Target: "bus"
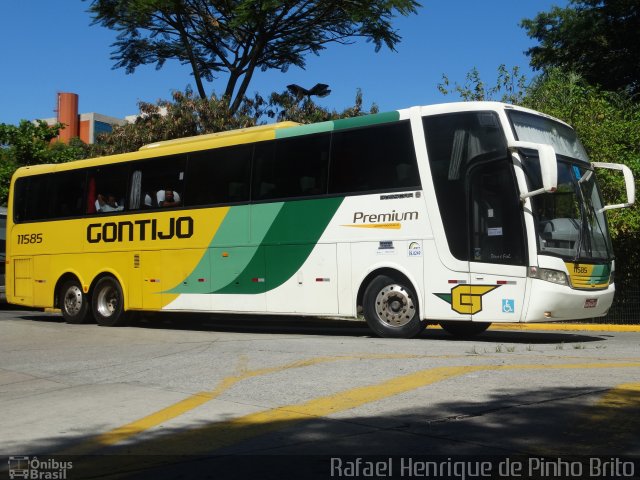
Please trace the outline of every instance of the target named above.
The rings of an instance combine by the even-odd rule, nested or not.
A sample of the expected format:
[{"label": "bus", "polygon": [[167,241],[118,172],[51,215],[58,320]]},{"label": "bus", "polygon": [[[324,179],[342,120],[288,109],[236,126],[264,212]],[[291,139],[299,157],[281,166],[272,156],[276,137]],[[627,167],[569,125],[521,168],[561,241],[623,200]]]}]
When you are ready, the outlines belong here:
[{"label": "bus", "polygon": [[[633,175],[625,165],[591,163],[573,129],[561,121],[534,111],[497,102],[463,102],[412,108],[307,125],[286,122],[149,144],[135,152],[53,165],[21,167],[12,178],[7,219],[7,298],[10,303],[31,307],[60,309],[69,324],[93,319],[101,326],[123,325],[136,312],[204,312],[364,318],[373,333],[383,337],[411,338],[432,323],[457,336],[482,333],[493,322],[533,322],[591,318],[605,315],[613,301],[615,265],[605,210],[630,206],[635,198]],[[604,206],[596,181],[595,168],[616,169],[623,173],[628,196],[625,203]]]}]

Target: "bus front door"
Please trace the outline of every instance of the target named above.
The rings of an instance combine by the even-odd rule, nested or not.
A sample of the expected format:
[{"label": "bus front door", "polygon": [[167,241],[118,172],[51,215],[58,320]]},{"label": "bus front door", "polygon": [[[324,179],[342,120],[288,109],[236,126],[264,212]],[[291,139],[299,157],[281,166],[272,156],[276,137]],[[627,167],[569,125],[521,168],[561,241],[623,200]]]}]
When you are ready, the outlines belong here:
[{"label": "bus front door", "polygon": [[512,166],[505,160],[481,164],[471,169],[468,176],[470,241],[470,276],[472,312],[472,321],[485,322],[515,322],[520,320],[522,313],[526,279],[526,266],[523,217]]}]

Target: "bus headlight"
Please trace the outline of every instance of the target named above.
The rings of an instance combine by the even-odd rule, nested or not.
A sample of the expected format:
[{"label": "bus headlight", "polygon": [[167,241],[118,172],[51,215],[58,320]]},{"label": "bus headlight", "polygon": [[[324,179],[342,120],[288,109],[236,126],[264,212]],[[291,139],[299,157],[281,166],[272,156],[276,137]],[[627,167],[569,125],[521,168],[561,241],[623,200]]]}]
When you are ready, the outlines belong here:
[{"label": "bus headlight", "polygon": [[542,280],[561,285],[568,285],[567,277],[565,273],[560,271],[549,269],[542,268],[531,266],[529,268],[529,272],[528,276],[532,278],[536,278]]}]

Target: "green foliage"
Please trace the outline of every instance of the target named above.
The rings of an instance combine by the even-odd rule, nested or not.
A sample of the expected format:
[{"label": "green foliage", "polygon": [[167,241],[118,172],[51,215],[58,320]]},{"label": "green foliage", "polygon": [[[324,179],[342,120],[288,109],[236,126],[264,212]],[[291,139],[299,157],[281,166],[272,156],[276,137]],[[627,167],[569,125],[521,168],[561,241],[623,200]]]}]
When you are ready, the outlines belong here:
[{"label": "green foliage", "polygon": [[[538,110],[564,120],[575,128],[592,161],[620,163],[630,167],[636,179],[636,191],[640,176],[640,106],[623,94],[604,91],[590,85],[581,77],[574,73],[565,73],[559,70],[552,70],[537,79],[530,88],[523,105]],[[608,212],[609,225],[613,238],[633,232],[640,233],[640,212],[637,207]],[[623,177],[619,172],[612,173],[603,170],[598,172],[599,181],[606,203],[623,203],[626,198]]]},{"label": "green foliage", "polygon": [[231,130],[259,125],[266,118],[274,118],[280,121],[288,120],[303,123],[311,123],[378,112],[374,104],[368,112],[364,111],[361,91],[357,92],[354,106],[347,108],[341,112],[331,111],[317,105],[310,98],[298,99],[288,92],[271,94],[268,101],[258,95],[252,98],[245,98],[236,112],[232,113],[229,106],[223,99],[213,95],[205,99],[199,98],[189,87],[184,92],[177,91],[173,92],[171,101],[161,100],[154,104],[141,102],[139,106],[141,114],[134,123],[122,126],[115,126],[111,133],[100,136],[95,144],[91,146],[91,156],[109,155],[137,150],[143,145],[160,141]]},{"label": "green foliage", "polygon": [[567,8],[553,7],[551,11],[539,13],[535,18],[522,20],[521,26],[526,30],[529,37],[537,40],[541,43],[527,51],[533,67],[544,70],[555,67],[580,73],[590,84],[601,86],[604,90],[613,91],[623,90],[633,94],[640,93],[640,10],[637,0],[572,0]]},{"label": "green foliage", "polygon": [[[496,86],[487,89],[477,70],[473,68],[467,75],[464,87],[457,84],[452,89],[447,77],[443,76],[445,83],[437,86],[443,95],[456,93],[464,100],[490,100],[501,91],[508,92],[507,97],[526,107],[551,115],[568,123],[574,127],[592,161],[626,164],[632,171],[636,180],[636,192],[640,184],[640,105],[625,93],[610,92],[591,85],[580,74],[563,72],[559,69],[549,69],[524,90],[524,79],[515,74],[510,78],[518,78],[514,84],[510,79],[507,88],[503,85],[507,77],[501,75],[505,69],[501,65]],[[620,306],[634,301],[640,276],[638,269],[640,262],[640,209],[635,206],[631,208],[608,211],[607,218],[616,257],[624,259],[616,265],[616,305]],[[626,191],[622,173],[598,170],[598,182],[606,204],[617,204],[626,202]]]},{"label": "green foliage", "polygon": [[57,124],[53,126],[49,126],[46,122],[39,120],[35,122],[30,122],[26,120],[21,120],[18,126],[4,124],[0,124],[0,144],[9,148],[9,154],[16,164],[20,166],[55,162],[56,156],[52,156],[50,145],[51,140],[56,138],[62,128],[64,128],[62,124]]},{"label": "green foliage", "polygon": [[276,118],[280,121],[293,121],[305,124],[314,123],[344,118],[356,117],[360,115],[378,113],[378,108],[374,103],[368,112],[363,109],[363,97],[362,92],[358,89],[356,96],[354,105],[345,109],[341,112],[326,109],[317,105],[310,98],[300,99],[288,92],[280,93],[282,94],[274,93],[270,96],[269,105],[265,113],[272,118]]},{"label": "green foliage", "polygon": [[11,177],[18,167],[46,163],[60,163],[86,157],[88,151],[86,145],[78,139],[72,140],[69,145],[58,142],[51,143],[64,126],[58,123],[52,126],[41,120],[34,122],[23,120],[17,126],[5,124],[0,124],[0,204],[6,203]]},{"label": "green foliage", "polygon": [[160,100],[155,104],[143,102],[139,103],[140,114],[134,123],[121,126],[114,126],[112,133],[100,135],[95,144],[91,146],[92,156],[107,155],[138,150],[141,146],[154,142],[255,126],[266,102],[258,95],[253,99],[245,99],[236,112],[232,113],[228,104],[225,100],[214,95],[204,99],[197,97],[191,89],[187,88],[184,92],[176,91],[172,92],[172,101]]},{"label": "green foliage", "polygon": [[489,101],[498,100],[506,103],[519,104],[522,102],[526,83],[526,77],[520,73],[519,67],[515,66],[510,70],[503,64],[498,67],[496,83],[494,86],[488,88],[482,80],[479,72],[475,66],[467,73],[464,85],[461,85],[456,82],[451,87],[451,82],[446,74],[442,74],[442,83],[438,84],[437,89],[444,95],[457,94],[465,101]]},{"label": "green foliage", "polygon": [[227,75],[227,83],[222,99],[229,103],[231,112],[235,113],[243,102],[248,86],[256,70],[278,69],[284,72],[292,65],[304,68],[306,53],[318,54],[330,43],[346,44],[358,38],[373,42],[377,52],[383,45],[393,50],[401,38],[390,23],[396,14],[405,16],[416,13],[419,4],[414,0],[307,0],[275,1],[236,0],[232,2],[217,0],[92,0],[89,9],[95,23],[119,32],[111,58],[116,61],[115,68],[124,68],[127,73],[133,73],[139,65],[155,64],[158,70],[169,60],[176,60],[190,66],[199,96],[203,99],[207,98],[202,80],[212,81],[221,71]]}]

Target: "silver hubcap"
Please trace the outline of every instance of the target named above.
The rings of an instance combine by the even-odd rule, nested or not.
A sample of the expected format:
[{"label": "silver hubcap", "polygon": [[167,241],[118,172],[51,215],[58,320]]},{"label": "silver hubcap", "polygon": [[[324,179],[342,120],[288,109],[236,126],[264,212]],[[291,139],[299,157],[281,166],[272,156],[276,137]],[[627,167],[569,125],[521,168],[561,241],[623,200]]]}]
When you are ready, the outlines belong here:
[{"label": "silver hubcap", "polygon": [[67,290],[65,295],[64,302],[65,311],[70,315],[73,316],[78,314],[82,308],[83,296],[82,292],[78,286],[73,286]]},{"label": "silver hubcap", "polygon": [[396,284],[386,286],[380,291],[376,298],[376,310],[380,319],[385,323],[391,326],[400,327],[405,325],[411,321],[415,314],[415,308],[413,300],[410,296],[408,291],[403,287]]},{"label": "silver hubcap", "polygon": [[118,307],[119,303],[119,298],[118,293],[116,289],[110,286],[108,286],[100,290],[97,297],[97,309],[101,316],[105,317],[109,317],[114,314]]}]

